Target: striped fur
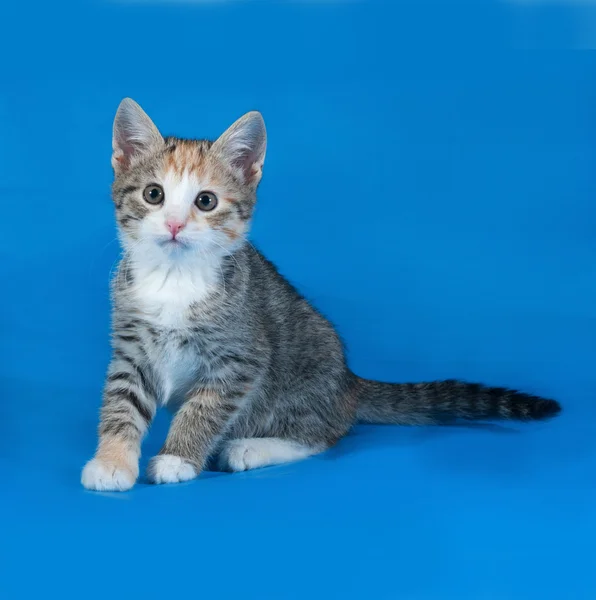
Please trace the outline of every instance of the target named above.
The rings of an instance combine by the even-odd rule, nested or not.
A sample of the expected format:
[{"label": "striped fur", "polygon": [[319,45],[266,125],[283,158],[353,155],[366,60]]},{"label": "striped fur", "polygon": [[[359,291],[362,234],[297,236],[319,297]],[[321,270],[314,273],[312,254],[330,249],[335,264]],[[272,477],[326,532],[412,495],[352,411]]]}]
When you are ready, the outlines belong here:
[{"label": "striped fur", "polygon": [[[277,271],[246,239],[264,161],[266,141],[264,124],[258,112],[245,115],[215,142],[163,138],[145,113],[133,102],[125,99],[118,110],[114,126],[114,203],[124,255],[113,283],[113,355],[105,383],[97,454],[83,469],[82,484],[95,490],[123,490],[131,488],[137,477],[141,442],[159,406],[167,406],[175,415],[161,453],[150,461],[148,477],[159,484],[196,478],[210,455],[217,455],[220,467],[236,471],[305,458],[329,448],[347,433],[357,419],[368,422],[419,425],[441,423],[453,419],[539,419],[558,413],[558,403],[504,389],[452,381],[423,384],[388,384],[360,379],[347,368],[343,347],[333,327]],[[144,200],[143,191],[147,185],[162,186],[166,199],[158,206]],[[204,190],[215,194],[219,204],[211,211],[201,211],[194,199]],[[167,225],[172,218],[183,227],[174,235]]]},{"label": "striped fur", "polygon": [[361,399],[357,413],[358,420],[370,423],[389,423],[407,425],[431,425],[450,422],[457,419],[474,420],[513,420],[526,421],[542,419],[557,414],[560,408],[556,401],[535,396],[500,387],[488,387],[480,384],[451,380],[423,383],[389,384],[361,379],[357,380],[358,395]]}]

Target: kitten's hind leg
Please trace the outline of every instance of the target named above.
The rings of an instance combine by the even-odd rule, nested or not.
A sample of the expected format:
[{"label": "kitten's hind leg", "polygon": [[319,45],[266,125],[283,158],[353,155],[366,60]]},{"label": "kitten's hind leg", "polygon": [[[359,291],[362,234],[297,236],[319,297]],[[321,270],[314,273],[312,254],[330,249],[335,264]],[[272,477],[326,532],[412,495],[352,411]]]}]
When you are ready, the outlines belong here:
[{"label": "kitten's hind leg", "polygon": [[321,452],[326,449],[323,445],[309,446],[293,441],[280,438],[271,437],[267,438],[248,438],[227,440],[222,446],[218,458],[218,469],[236,472],[267,466],[297,461]]}]

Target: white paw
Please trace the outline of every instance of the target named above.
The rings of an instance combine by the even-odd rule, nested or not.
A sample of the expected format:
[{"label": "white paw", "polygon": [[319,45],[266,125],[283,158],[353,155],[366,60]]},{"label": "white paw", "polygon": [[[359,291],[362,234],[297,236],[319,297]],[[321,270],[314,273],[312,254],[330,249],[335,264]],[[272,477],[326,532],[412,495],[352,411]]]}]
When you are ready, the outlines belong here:
[{"label": "white paw", "polygon": [[267,463],[260,440],[248,439],[230,440],[226,445],[219,458],[219,468],[223,470],[228,470],[236,472],[248,470],[262,466]]},{"label": "white paw", "polygon": [[151,459],[148,468],[147,475],[152,482],[157,484],[166,483],[176,483],[190,480],[198,477],[198,472],[192,464],[178,456],[165,454],[167,455],[159,455]]},{"label": "white paw", "polygon": [[133,487],[137,474],[128,468],[124,468],[116,463],[104,461],[95,457],[87,463],[82,471],[81,482],[86,489],[98,491],[126,491]]}]

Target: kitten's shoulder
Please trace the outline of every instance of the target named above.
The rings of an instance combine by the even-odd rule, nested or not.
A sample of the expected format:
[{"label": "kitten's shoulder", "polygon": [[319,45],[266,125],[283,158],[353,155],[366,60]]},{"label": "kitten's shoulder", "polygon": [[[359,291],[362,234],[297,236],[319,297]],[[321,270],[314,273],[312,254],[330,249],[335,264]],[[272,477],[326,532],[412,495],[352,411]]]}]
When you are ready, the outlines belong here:
[{"label": "kitten's shoulder", "polygon": [[247,256],[250,267],[250,287],[252,294],[265,299],[268,304],[277,305],[294,305],[303,307],[307,306],[309,311],[318,312],[299,290],[282,275],[276,265],[262,253],[259,249],[250,244],[247,249]]}]

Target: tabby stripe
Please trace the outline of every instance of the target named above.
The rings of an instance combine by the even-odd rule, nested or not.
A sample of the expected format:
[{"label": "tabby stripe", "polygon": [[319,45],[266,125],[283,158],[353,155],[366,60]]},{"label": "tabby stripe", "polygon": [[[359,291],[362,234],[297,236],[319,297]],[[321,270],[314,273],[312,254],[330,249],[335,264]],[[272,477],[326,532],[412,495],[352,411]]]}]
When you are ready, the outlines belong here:
[{"label": "tabby stripe", "polygon": [[132,334],[117,333],[115,334],[117,338],[126,342],[140,342],[140,340],[137,336]]},{"label": "tabby stripe", "polygon": [[242,356],[237,354],[226,354],[219,357],[219,359],[225,362],[226,361],[242,365],[247,365],[255,367],[259,367],[261,364],[258,360],[246,356]]},{"label": "tabby stripe", "polygon": [[228,403],[220,405],[220,409],[225,413],[230,414],[237,410],[237,405]]},{"label": "tabby stripe", "polygon": [[132,358],[125,353],[120,349],[116,348],[113,353],[115,357],[120,359],[132,365],[133,364],[132,359]]},{"label": "tabby stripe", "polygon": [[147,330],[152,336],[154,338],[158,337],[158,332],[155,328],[150,325],[146,325],[146,328]]},{"label": "tabby stripe", "polygon": [[122,349],[116,348],[113,353],[115,357],[130,365],[135,372],[141,382],[141,387],[146,391],[151,391],[152,388],[149,385],[145,374],[142,368],[137,365],[130,356],[121,350]]},{"label": "tabby stripe", "polygon": [[137,186],[129,185],[119,190],[120,193],[125,194],[129,194],[138,190],[140,188]]},{"label": "tabby stripe", "polygon": [[133,363],[131,363],[133,367],[141,382],[142,386],[145,391],[150,391],[151,389],[149,385],[143,370],[140,367]]},{"label": "tabby stripe", "polygon": [[232,401],[236,401],[246,396],[246,384],[240,388],[233,388],[226,390],[225,396],[228,400]]},{"label": "tabby stripe", "polygon": [[108,391],[107,393],[111,398],[127,400],[138,412],[148,425],[152,419],[152,412],[147,408],[139,397],[134,391],[129,389],[125,390],[120,390]]},{"label": "tabby stripe", "polygon": [[123,226],[127,225],[130,221],[137,221],[140,219],[131,215],[127,215],[120,218],[120,225]]},{"label": "tabby stripe", "polygon": [[229,383],[232,385],[238,385],[238,384],[242,385],[246,385],[252,382],[253,382],[254,378],[247,375],[247,374],[240,373],[235,375],[233,381]]},{"label": "tabby stripe", "polygon": [[112,373],[108,376],[108,382],[114,382],[125,381],[129,383],[135,383],[134,375],[132,373],[124,371],[120,371]]},{"label": "tabby stripe", "polygon": [[116,420],[112,421],[107,419],[101,421],[100,434],[103,435],[111,434],[110,435],[125,437],[139,437],[142,433],[138,427],[133,423],[129,421]]},{"label": "tabby stripe", "polygon": [[148,213],[148,209],[143,206],[134,204],[127,207],[131,212],[131,214],[126,216],[133,216],[137,218],[137,219],[141,219],[145,217]]},{"label": "tabby stripe", "polygon": [[105,411],[104,409],[104,413],[105,418],[112,418],[116,416],[131,416],[131,410],[134,410],[128,402],[125,406],[114,406],[110,405]]}]

